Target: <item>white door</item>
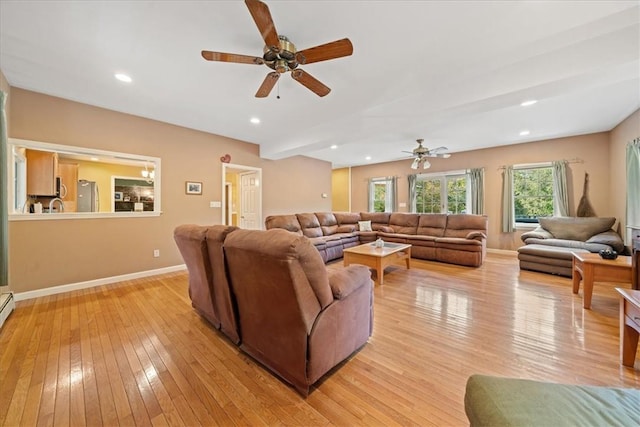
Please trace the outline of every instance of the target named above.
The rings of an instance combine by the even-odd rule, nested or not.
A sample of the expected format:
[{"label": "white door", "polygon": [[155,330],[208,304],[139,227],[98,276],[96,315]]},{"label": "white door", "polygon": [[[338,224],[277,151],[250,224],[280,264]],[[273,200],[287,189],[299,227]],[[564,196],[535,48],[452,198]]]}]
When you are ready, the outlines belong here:
[{"label": "white door", "polygon": [[240,195],[241,199],[240,208],[240,218],[239,227],[245,229],[261,229],[260,216],[260,190],[259,173],[255,172],[240,173],[241,182]]}]

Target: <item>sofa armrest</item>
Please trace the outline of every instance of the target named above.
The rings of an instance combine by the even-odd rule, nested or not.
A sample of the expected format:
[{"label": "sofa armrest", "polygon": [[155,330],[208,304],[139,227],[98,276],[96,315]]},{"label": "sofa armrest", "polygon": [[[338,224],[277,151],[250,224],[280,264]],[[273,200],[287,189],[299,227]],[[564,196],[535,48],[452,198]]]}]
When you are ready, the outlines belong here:
[{"label": "sofa armrest", "polygon": [[624,251],[624,243],[622,239],[619,234],[612,230],[604,232],[595,235],[588,239],[585,243],[594,243],[601,244],[609,246],[619,253]]},{"label": "sofa armrest", "polygon": [[370,270],[366,266],[358,265],[352,265],[333,272],[329,275],[329,282],[334,298],[339,300],[344,298],[356,290],[368,283],[372,282]]},{"label": "sofa armrest", "polygon": [[466,239],[469,239],[482,240],[487,238],[486,234],[482,232],[478,231],[473,231],[469,233],[468,233],[466,237]]},{"label": "sofa armrest", "polygon": [[543,239],[547,239],[554,238],[554,236],[549,232],[543,228],[539,226],[537,228],[531,231],[526,232],[521,235],[521,240],[526,243],[526,239],[531,238]]}]

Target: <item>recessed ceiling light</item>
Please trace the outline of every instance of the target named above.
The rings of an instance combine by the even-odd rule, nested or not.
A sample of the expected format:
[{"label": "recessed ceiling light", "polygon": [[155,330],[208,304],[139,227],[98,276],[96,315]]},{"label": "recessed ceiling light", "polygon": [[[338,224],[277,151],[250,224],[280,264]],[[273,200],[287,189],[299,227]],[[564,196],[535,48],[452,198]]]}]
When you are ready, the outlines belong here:
[{"label": "recessed ceiling light", "polygon": [[333,151],[334,150],[338,148],[338,146],[334,144],[335,145],[331,145],[330,147]]},{"label": "recessed ceiling light", "polygon": [[117,80],[127,83],[131,83],[132,82],[132,78],[129,76],[125,74],[121,73],[117,73],[114,75]]},{"label": "recessed ceiling light", "polygon": [[259,118],[255,117],[252,117],[250,120],[251,123],[254,124],[259,124],[261,122]]},{"label": "recessed ceiling light", "polygon": [[533,105],[537,103],[539,101],[535,100],[529,100],[522,102],[520,105],[524,107]]},{"label": "recessed ceiling light", "polygon": [[528,130],[524,130],[520,132],[520,136],[526,136],[530,134],[530,131]]},{"label": "recessed ceiling light", "polygon": [[90,160],[93,161],[99,161],[99,158],[95,157],[91,157]]},{"label": "recessed ceiling light", "polygon": [[366,155],[365,160],[370,160],[373,158],[371,156],[367,156]]}]

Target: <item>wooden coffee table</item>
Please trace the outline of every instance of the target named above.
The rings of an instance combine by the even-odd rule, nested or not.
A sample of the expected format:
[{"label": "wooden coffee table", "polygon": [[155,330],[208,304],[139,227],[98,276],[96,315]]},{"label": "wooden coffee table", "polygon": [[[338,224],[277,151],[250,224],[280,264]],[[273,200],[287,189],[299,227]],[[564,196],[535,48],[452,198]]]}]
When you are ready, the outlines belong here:
[{"label": "wooden coffee table", "polygon": [[620,305],[620,355],[621,363],[625,366],[634,367],[640,332],[640,291],[636,290],[630,290],[615,288],[621,294]]},{"label": "wooden coffee table", "polygon": [[384,247],[380,248],[375,246],[373,242],[346,249],[343,252],[345,266],[352,264],[361,264],[372,268],[376,271],[378,284],[382,286],[383,282],[384,268],[393,263],[401,260],[405,260],[407,269],[410,269],[411,251],[411,245],[407,244],[393,243],[385,242]]},{"label": "wooden coffee table", "polygon": [[572,264],[573,293],[577,294],[579,290],[580,280],[584,280],[583,299],[583,307],[590,310],[594,282],[599,282],[632,283],[632,276],[631,257],[625,256],[619,256],[614,260],[603,259],[598,253],[580,253],[574,252]]}]

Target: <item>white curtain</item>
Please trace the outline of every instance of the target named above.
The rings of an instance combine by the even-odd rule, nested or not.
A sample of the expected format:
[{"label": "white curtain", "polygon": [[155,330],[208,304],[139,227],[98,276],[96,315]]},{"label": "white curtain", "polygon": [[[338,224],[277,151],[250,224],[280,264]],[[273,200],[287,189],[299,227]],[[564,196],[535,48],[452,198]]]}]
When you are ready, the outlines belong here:
[{"label": "white curtain", "polygon": [[389,199],[391,212],[393,212],[397,211],[397,178],[395,177],[391,177],[387,187],[387,191],[391,190],[390,191],[390,195]]},{"label": "white curtain", "polygon": [[470,212],[473,214],[477,214],[481,215],[484,214],[484,168],[473,168],[468,173],[469,185],[471,196],[471,201]]},{"label": "white curtain", "polygon": [[554,216],[569,216],[569,198],[567,184],[567,178],[566,161],[552,161],[553,181],[553,192],[554,212]]},{"label": "white curtain", "polygon": [[409,196],[409,212],[415,213],[417,208],[416,196],[416,190],[417,174],[408,174]]},{"label": "white curtain", "polygon": [[513,184],[513,166],[506,166],[502,174],[503,178],[502,195],[502,233],[510,233],[514,231],[514,217]]},{"label": "white curtain", "polygon": [[627,195],[626,222],[627,226],[640,227],[640,138],[637,138],[633,141],[628,143],[626,149],[626,162],[627,188],[626,197]]}]

